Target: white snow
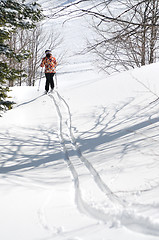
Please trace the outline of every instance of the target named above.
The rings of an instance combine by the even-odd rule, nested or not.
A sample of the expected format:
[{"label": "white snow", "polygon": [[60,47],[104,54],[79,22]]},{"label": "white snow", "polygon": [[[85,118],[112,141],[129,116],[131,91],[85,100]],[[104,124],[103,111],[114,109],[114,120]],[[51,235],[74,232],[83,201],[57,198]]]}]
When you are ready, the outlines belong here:
[{"label": "white snow", "polygon": [[[159,63],[107,77],[104,73],[99,73],[93,63],[90,55],[82,56],[75,55],[76,43],[78,43],[78,50],[84,46],[84,34],[89,35],[84,26],[84,20],[77,19],[60,27],[64,30],[65,40],[62,47],[68,47],[67,63],[57,69],[57,85],[53,94],[44,95],[45,76],[43,76],[40,87],[40,91],[37,91],[39,82],[35,87],[13,87],[11,95],[16,104],[13,109],[5,113],[0,120],[0,150],[1,154],[0,169],[0,240],[47,240],[52,239],[59,240],[154,240],[159,238],[159,133],[159,100],[156,102],[159,92],[159,83],[158,79]],[[79,45],[79,31],[82,31],[80,47]]]}]

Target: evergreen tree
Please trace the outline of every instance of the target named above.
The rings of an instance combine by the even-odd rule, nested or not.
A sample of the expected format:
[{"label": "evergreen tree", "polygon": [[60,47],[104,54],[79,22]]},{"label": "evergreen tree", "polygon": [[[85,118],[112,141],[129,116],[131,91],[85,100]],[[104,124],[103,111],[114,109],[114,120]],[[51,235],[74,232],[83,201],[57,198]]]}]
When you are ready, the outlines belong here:
[{"label": "evergreen tree", "polygon": [[34,28],[37,22],[43,19],[42,12],[39,5],[35,2],[31,4],[25,4],[23,0],[22,1],[14,0],[0,0],[0,111],[4,111],[11,108],[12,102],[6,100],[9,89],[6,83],[7,79],[10,82],[19,77],[20,72],[16,69],[11,67],[10,66],[11,59],[15,59],[20,62],[28,56],[28,53],[23,52],[16,54],[13,49],[11,49],[7,43],[7,41],[10,37],[10,33],[15,31],[18,28],[26,29],[30,29]]}]

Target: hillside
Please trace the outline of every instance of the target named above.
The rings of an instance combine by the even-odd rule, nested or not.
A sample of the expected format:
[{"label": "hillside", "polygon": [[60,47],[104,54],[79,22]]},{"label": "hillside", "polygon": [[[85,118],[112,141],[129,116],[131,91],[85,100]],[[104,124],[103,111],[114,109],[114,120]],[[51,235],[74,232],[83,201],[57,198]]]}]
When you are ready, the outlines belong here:
[{"label": "hillside", "polygon": [[[157,75],[158,63],[149,66],[120,74],[107,78],[85,71],[81,82],[76,73],[62,74],[57,75],[58,79],[58,89],[51,95],[43,95],[44,78],[39,93],[36,87],[14,87],[12,93],[13,98],[17,103],[13,110],[9,111],[0,119],[1,133],[1,165],[0,169],[1,177],[0,205],[1,211],[0,223],[1,229],[1,239],[50,239],[52,235],[54,239],[105,239],[105,235],[110,239],[115,239],[118,234],[119,239],[155,239],[158,234],[159,217],[158,212],[158,137],[157,131],[159,126],[158,109],[158,102],[152,102],[157,98],[151,93],[159,90]],[[146,85],[151,91],[146,90]],[[140,83],[135,79],[140,79]]]},{"label": "hillside", "polygon": [[[16,103],[13,109],[5,113],[0,120],[0,150],[1,154],[0,177],[0,239],[7,240],[33,240],[37,239],[72,240],[114,240],[118,239],[127,240],[154,240],[159,238],[159,177],[158,173],[159,139],[158,133],[159,125],[159,86],[158,75],[159,63],[117,74],[108,77],[103,73],[99,73],[92,61],[92,55],[76,55],[84,45],[85,38],[89,33],[81,20],[77,19],[62,26],[58,21],[57,26],[63,28],[64,40],[61,48],[54,52],[57,57],[60,50],[68,47],[67,60],[57,68],[57,84],[54,92],[48,95],[44,95],[45,78],[43,74],[39,92],[38,90],[38,80],[35,87],[13,87],[11,93],[12,98]],[[51,21],[45,23],[48,28]]]}]

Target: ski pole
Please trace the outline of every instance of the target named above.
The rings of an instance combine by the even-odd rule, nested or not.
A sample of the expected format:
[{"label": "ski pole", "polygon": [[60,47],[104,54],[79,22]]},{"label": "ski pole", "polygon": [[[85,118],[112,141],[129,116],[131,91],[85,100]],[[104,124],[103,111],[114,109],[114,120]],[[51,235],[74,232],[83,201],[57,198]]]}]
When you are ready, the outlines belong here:
[{"label": "ski pole", "polygon": [[42,66],[40,77],[39,81],[39,85],[37,91],[39,91],[41,80],[42,76],[43,68]]},{"label": "ski pole", "polygon": [[58,88],[57,83],[57,74],[55,73],[56,86],[56,88]]}]

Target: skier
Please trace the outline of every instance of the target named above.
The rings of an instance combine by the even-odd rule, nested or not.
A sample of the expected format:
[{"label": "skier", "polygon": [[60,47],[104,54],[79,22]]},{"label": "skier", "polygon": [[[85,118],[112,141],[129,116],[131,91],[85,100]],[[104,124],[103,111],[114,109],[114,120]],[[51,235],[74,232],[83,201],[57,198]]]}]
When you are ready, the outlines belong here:
[{"label": "skier", "polygon": [[43,58],[41,63],[40,66],[43,67],[45,66],[45,76],[46,76],[45,91],[46,95],[49,90],[49,84],[51,87],[51,92],[53,91],[54,87],[54,82],[53,78],[56,72],[57,61],[56,61],[55,57],[52,56],[51,50],[46,50],[45,52],[46,56]]}]

